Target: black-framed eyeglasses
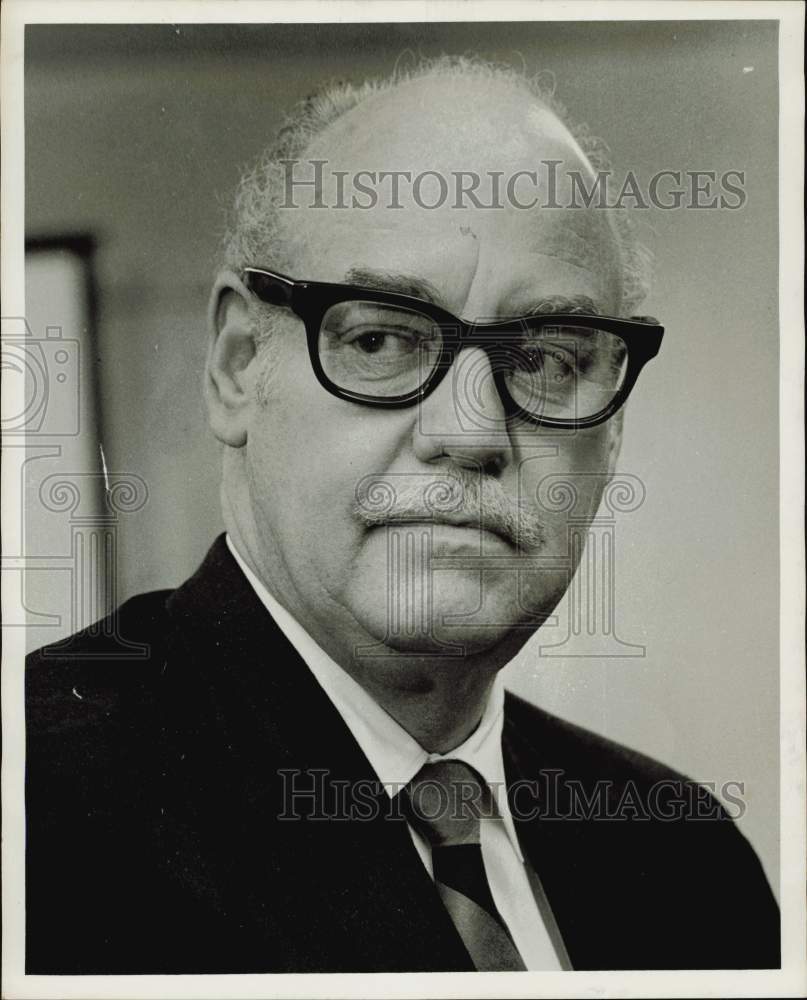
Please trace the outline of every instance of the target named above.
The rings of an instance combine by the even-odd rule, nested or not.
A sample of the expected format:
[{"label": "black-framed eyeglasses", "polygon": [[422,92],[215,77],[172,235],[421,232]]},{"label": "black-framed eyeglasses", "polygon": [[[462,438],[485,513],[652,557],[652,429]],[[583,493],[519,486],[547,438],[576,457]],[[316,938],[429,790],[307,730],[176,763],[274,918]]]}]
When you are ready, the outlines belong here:
[{"label": "black-framed eyeglasses", "polygon": [[621,318],[577,313],[544,313],[486,323],[469,323],[433,304],[411,296],[345,284],[299,281],[276,272],[250,267],[241,274],[246,287],[264,303],[290,309],[304,322],[311,365],[322,387],[342,400],[382,408],[403,408],[419,403],[438,387],[461,350],[473,347],[485,352],[506,416],[556,428],[593,427],[614,415],[625,402],[645,364],[658,353],[665,330],[650,317]]}]

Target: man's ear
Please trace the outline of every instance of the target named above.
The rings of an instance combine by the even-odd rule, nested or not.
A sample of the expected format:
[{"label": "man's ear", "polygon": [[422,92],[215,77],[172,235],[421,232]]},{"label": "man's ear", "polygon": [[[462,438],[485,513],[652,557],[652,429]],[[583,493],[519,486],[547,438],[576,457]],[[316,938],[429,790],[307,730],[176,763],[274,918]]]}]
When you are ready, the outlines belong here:
[{"label": "man's ear", "polygon": [[204,391],[211,429],[219,440],[232,447],[242,447],[246,442],[250,411],[254,403],[256,345],[250,319],[250,293],[236,275],[224,270],[217,278],[211,294],[208,311],[208,321],[210,336],[204,382]]}]

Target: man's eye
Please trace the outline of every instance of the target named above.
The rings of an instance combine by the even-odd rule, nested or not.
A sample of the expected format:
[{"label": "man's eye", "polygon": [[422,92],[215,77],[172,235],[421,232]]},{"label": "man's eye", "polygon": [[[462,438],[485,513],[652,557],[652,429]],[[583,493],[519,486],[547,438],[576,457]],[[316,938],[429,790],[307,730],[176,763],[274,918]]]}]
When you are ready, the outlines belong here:
[{"label": "man's eye", "polygon": [[343,337],[343,343],[350,345],[365,354],[399,354],[412,352],[415,345],[415,338],[410,334],[400,331],[371,330],[358,333],[349,334]]},{"label": "man's eye", "polygon": [[384,346],[387,340],[387,335],[383,333],[375,332],[363,334],[352,342],[367,353],[378,353]]},{"label": "man's eye", "polygon": [[572,368],[574,359],[570,356],[568,352],[558,347],[548,345],[540,347],[528,347],[518,353],[516,367],[526,372],[540,373],[551,369],[560,372],[566,372]]}]

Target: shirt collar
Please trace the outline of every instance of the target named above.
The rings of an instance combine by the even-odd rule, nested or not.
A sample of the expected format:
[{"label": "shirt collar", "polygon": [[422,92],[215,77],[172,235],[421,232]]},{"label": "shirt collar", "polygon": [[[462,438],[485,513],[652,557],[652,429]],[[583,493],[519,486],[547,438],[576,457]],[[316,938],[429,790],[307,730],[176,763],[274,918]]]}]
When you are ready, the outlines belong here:
[{"label": "shirt collar", "polygon": [[278,626],[309,668],[341,716],[391,798],[410,782],[425,764],[447,759],[459,759],[475,769],[489,785],[515,853],[523,861],[508,802],[501,742],[504,717],[504,689],[499,674],[495,679],[481,719],[477,727],[462,744],[445,755],[429,753],[342,668],[320,647],[300,624],[271,594],[263,583],[245,562],[227,534],[226,541],[231,553],[250,584]]}]

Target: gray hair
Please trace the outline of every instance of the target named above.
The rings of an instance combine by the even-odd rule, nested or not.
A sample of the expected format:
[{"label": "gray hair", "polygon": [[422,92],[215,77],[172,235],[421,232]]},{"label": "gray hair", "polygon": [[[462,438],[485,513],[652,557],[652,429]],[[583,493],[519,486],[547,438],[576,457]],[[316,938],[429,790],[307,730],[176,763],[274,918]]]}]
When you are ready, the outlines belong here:
[{"label": "gray hair", "polygon": [[[476,57],[444,55],[433,59],[422,59],[405,68],[398,68],[387,78],[371,79],[357,85],[346,82],[335,82],[302,101],[289,112],[280,130],[255,165],[243,175],[238,186],[224,242],[223,265],[238,273],[246,266],[265,261],[279,270],[294,270],[279,227],[279,207],[285,196],[283,161],[302,159],[311,143],[333,122],[371,97],[390,91],[402,83],[423,78],[446,78],[503,81],[523,90],[527,96],[552,111],[568,129],[595,171],[611,169],[610,153],[604,141],[592,135],[588,127],[571,122],[565,108],[554,96],[554,79],[549,73],[532,76],[509,65],[495,63]],[[635,223],[625,208],[611,208],[611,212],[620,252],[622,280],[621,311],[628,315],[648,293],[652,255],[637,237]],[[259,339],[265,339],[265,326],[260,322]]]}]

